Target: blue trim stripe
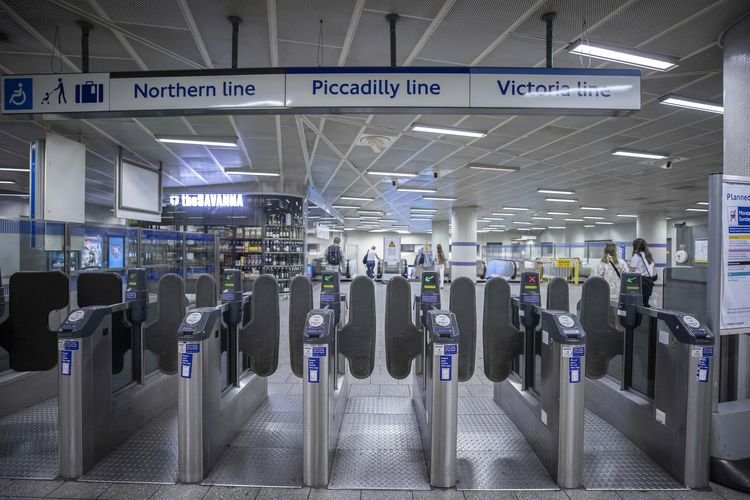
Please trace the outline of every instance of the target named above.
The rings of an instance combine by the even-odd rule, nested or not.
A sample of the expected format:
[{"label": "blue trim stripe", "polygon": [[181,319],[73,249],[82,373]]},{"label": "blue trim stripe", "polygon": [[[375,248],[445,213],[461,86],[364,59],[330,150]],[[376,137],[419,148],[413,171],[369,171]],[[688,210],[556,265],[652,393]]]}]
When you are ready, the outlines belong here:
[{"label": "blue trim stripe", "polygon": [[400,74],[408,73],[421,74],[444,74],[448,73],[455,74],[468,74],[471,68],[465,67],[364,67],[294,67],[285,69],[287,74]]},{"label": "blue trim stripe", "polygon": [[666,244],[658,243],[653,243],[648,245],[652,248],[666,248],[667,246]]},{"label": "blue trim stripe", "polygon": [[451,246],[469,247],[473,247],[478,245],[478,242],[451,242]]},{"label": "blue trim stripe", "polygon": [[545,68],[528,68],[506,67],[480,67],[476,68],[470,68],[470,74],[543,74],[554,75],[607,76],[628,76],[641,77],[641,71],[636,69],[586,69],[564,68],[555,68],[551,69]]},{"label": "blue trim stripe", "polygon": [[466,262],[468,261],[450,261],[451,266],[463,266],[467,267],[472,266],[476,266],[476,261]]}]

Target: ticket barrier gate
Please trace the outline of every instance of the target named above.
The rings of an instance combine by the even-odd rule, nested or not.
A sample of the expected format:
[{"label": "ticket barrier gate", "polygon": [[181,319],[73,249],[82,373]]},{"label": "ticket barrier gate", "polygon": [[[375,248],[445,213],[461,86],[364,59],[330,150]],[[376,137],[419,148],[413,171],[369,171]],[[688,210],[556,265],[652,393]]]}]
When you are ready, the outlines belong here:
[{"label": "ticket barrier gate", "polygon": [[[412,396],[426,459],[431,485],[438,487],[455,487],[457,478],[457,438],[458,382],[470,378],[473,371],[475,332],[471,330],[472,320],[476,328],[474,283],[468,278],[454,280],[451,292],[451,310],[441,310],[438,274],[434,272],[422,272],[421,294],[415,302],[415,325],[411,320],[411,290],[409,282],[401,276],[392,277],[387,284],[385,327],[386,361],[388,373],[397,380],[410,376],[412,360],[415,362],[415,374]],[[467,328],[466,357],[461,356],[463,350],[461,323]],[[466,358],[466,366],[462,365]]]},{"label": "ticket barrier gate", "polygon": [[9,370],[0,373],[0,417],[6,416],[55,397],[58,391],[57,373],[54,369],[57,364],[57,340],[56,325],[51,330],[49,325],[52,312],[66,309],[69,299],[68,278],[62,272],[16,272],[9,279],[7,297],[0,280],[0,346],[7,351]]},{"label": "ticket barrier gate", "polygon": [[[78,279],[79,308],[70,313],[58,330],[59,366],[59,440],[60,473],[63,478],[77,478],[84,474],[134,432],[175,403],[176,399],[176,357],[175,338],[176,328],[187,305],[182,278],[171,273],[160,278],[157,297],[158,318],[148,323],[149,301],[145,269],[137,268],[127,270],[127,288],[122,302],[122,286],[119,274],[94,272],[81,274]],[[125,363],[124,356],[132,350],[133,381],[121,388],[113,388],[113,376]],[[158,369],[147,374],[145,358],[147,349],[157,357]]]},{"label": "ticket barrier gate", "polygon": [[552,478],[561,488],[580,488],[583,482],[584,392],[583,375],[586,363],[585,340],[587,335],[575,315],[562,311],[542,309],[538,273],[525,271],[521,277],[521,289],[518,297],[511,297],[510,286],[504,278],[491,278],[485,286],[483,333],[484,367],[485,375],[494,383],[494,400],[507,414],[525,437]]},{"label": "ticket barrier gate", "polygon": [[[608,283],[599,277],[589,278],[583,285],[580,316],[587,335],[588,362],[586,368],[586,407],[615,427],[681,483],[690,488],[706,488],[709,484],[709,461],[712,371],[714,336],[705,324],[690,314],[642,307],[641,275],[633,273],[622,273],[621,292],[617,303],[609,303]],[[634,366],[637,360],[645,361],[648,387],[636,389],[634,382]],[[620,370],[613,370],[609,363],[618,355],[622,356]],[[615,310],[617,320],[624,334],[612,325],[611,307]],[[643,342],[636,342],[636,336],[646,336],[646,353],[642,352]]]},{"label": "ticket barrier gate", "polygon": [[369,278],[362,276],[354,277],[349,290],[349,318],[345,325],[336,316],[336,306],[342,305],[338,273],[324,273],[320,298],[321,309],[312,309],[312,284],[305,276],[298,276],[291,282],[290,313],[290,349],[300,350],[292,354],[292,371],[303,379],[303,482],[306,486],[323,487],[329,483],[335,452],[347,402],[349,388],[348,374],[360,379],[369,377],[374,369],[376,322],[374,284]]},{"label": "ticket barrier gate", "polygon": [[[272,275],[262,275],[254,281],[252,293],[243,293],[241,271],[227,269],[222,276],[222,289],[217,302],[216,282],[211,275],[202,275],[196,283],[196,308],[185,314],[178,328],[175,345],[179,354],[178,407],[178,478],[181,483],[196,483],[204,479],[240,428],[267,397],[267,377],[274,373],[278,365],[279,339],[279,306],[278,283]],[[226,370],[222,370],[222,351],[226,351]]]}]

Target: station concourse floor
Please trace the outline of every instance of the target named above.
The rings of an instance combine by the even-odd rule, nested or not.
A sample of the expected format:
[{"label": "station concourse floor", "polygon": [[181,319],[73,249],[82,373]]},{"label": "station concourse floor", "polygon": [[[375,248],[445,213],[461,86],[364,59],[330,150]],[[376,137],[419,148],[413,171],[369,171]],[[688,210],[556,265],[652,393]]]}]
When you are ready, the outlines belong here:
[{"label": "station concourse floor", "polygon": [[[591,490],[557,490],[553,485],[544,485],[544,489],[506,490],[501,491],[481,490],[402,489],[398,490],[368,489],[329,489],[210,486],[213,471],[202,485],[123,483],[46,480],[0,479],[0,498],[67,498],[138,499],[217,499],[221,498],[270,499],[334,499],[339,500],[364,499],[494,499],[605,500],[654,498],[659,499],[698,499],[733,500],[750,496],[712,483],[710,491],[691,491],[672,489],[625,491]],[[361,415],[347,413],[347,417],[366,420],[373,415],[366,415],[374,401],[391,402],[390,408],[402,406],[408,401],[411,393],[411,378],[398,381],[389,376],[385,367],[383,321],[386,285],[376,284],[376,296],[378,316],[375,371],[369,379],[357,380],[350,377],[350,402],[359,401]],[[281,317],[281,345],[279,370],[269,378],[269,401],[295,401],[301,398],[302,383],[292,373],[289,365],[287,328],[288,322],[288,300],[282,300],[280,309]],[[477,356],[474,375],[471,380],[459,386],[460,402],[469,406],[484,405],[492,407],[492,384],[482,374],[481,326],[482,316],[478,314]],[[346,488],[346,482],[337,471],[335,462],[331,487]],[[348,435],[342,425],[339,453],[357,435]],[[571,311],[579,299],[581,286],[570,288]],[[390,439],[382,433],[374,438],[392,442],[392,446],[403,446],[399,439]],[[478,285],[477,306],[481,312],[483,287]],[[446,286],[443,295],[444,307],[448,304],[450,286]],[[399,429],[404,426],[395,421],[382,429]],[[342,291],[346,292],[349,283],[342,283]],[[512,284],[513,293],[517,292],[518,284]],[[418,292],[418,285],[413,283],[413,291]],[[654,302],[659,302],[658,287]],[[315,287],[316,303],[319,288]],[[407,415],[387,415],[394,418]],[[362,476],[362,469],[355,472]]]}]

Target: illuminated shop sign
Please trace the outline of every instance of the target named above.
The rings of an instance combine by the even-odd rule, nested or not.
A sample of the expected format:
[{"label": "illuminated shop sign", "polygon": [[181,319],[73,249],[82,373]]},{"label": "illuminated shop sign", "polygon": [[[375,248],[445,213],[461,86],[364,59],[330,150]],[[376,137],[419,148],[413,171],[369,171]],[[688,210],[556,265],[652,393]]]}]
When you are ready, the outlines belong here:
[{"label": "illuminated shop sign", "polygon": [[173,206],[211,208],[222,208],[226,207],[239,208],[244,208],[244,196],[241,194],[177,194],[169,196],[169,204]]}]

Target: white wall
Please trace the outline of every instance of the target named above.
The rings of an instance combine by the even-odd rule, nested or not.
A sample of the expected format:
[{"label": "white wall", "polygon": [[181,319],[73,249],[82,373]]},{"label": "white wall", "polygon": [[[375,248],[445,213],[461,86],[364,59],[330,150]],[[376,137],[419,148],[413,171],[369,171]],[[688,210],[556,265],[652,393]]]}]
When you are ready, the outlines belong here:
[{"label": "white wall", "polygon": [[635,222],[610,225],[601,225],[594,228],[584,228],[582,224],[567,227],[565,230],[548,230],[541,233],[537,240],[539,242],[566,243],[583,243],[584,241],[599,240],[606,240],[630,242],[636,238],[636,226]]},{"label": "white wall", "polygon": [[0,197],[0,218],[15,219],[22,217],[28,217],[29,213],[29,202],[28,198],[19,198],[15,197],[11,198],[5,197]]},{"label": "white wall", "polygon": [[[356,245],[358,254],[358,262],[361,262],[366,250],[375,245],[378,255],[382,258],[384,253],[383,248],[383,242],[385,237],[389,237],[400,236],[401,244],[414,244],[416,249],[422,247],[425,241],[430,241],[432,237],[428,234],[414,234],[382,233],[373,233],[362,231],[349,231],[344,234],[344,242],[346,246]],[[405,258],[409,264],[412,264],[415,257],[415,253],[402,252],[402,258]]]}]

